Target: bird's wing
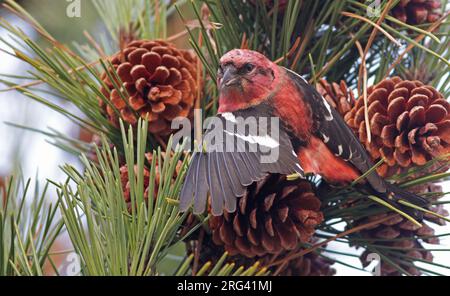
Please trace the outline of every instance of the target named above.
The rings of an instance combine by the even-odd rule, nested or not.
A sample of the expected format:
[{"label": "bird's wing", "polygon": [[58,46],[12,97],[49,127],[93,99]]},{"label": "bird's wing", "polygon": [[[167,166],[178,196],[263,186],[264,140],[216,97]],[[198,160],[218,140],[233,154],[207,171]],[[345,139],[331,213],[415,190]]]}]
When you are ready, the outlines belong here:
[{"label": "bird's wing", "polygon": [[[327,102],[305,79],[293,71],[286,69],[290,78],[292,78],[303,98],[308,104],[312,111],[313,120],[317,124],[314,131],[316,135],[320,137],[330,150],[337,156],[350,163],[362,173],[367,172],[373,165],[368,153],[352,131],[345,122],[340,114],[333,108]],[[372,172],[367,178],[372,187],[379,192],[386,192],[386,183],[376,172]]]},{"label": "bird's wing", "polygon": [[[253,182],[261,180],[267,173],[292,174],[296,172],[303,176],[303,172],[294,151],[288,134],[281,128],[273,126],[270,118],[266,119],[267,124],[261,125],[260,118],[251,116],[257,116],[258,110],[247,110],[240,112],[222,114],[211,119],[209,127],[205,134],[201,151],[194,152],[187,172],[186,177],[180,196],[180,211],[186,211],[193,204],[193,213],[199,214],[204,212],[207,202],[207,194],[210,193],[211,211],[213,215],[221,215],[224,209],[230,213],[236,211],[236,199],[244,195],[247,187]],[[252,117],[257,121],[247,120]],[[247,124],[248,128],[242,128]],[[258,125],[256,130],[254,124]]]}]

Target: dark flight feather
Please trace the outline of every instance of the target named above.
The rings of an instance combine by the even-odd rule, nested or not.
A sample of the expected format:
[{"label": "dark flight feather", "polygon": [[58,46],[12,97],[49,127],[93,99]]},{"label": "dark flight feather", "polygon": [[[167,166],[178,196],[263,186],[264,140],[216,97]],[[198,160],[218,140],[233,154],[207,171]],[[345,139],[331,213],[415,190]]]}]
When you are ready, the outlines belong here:
[{"label": "dark flight feather", "polygon": [[197,158],[198,160],[196,164],[196,178],[194,179],[195,191],[190,192],[191,196],[193,192],[196,192],[197,198],[194,203],[194,212],[200,213],[205,212],[208,189],[208,187],[200,185],[207,183],[206,169],[202,169],[205,167],[207,158],[204,155],[202,158],[200,153]]},{"label": "dark flight feather", "polygon": [[[221,215],[224,209],[228,212],[234,212],[236,208],[236,199],[244,195],[248,185],[263,178],[269,173],[292,174],[297,172],[303,176],[303,171],[300,166],[287,133],[281,127],[277,141],[270,137],[271,125],[267,129],[261,128],[256,135],[250,134],[254,131],[246,131],[242,134],[238,133],[239,129],[233,128],[229,121],[245,116],[253,116],[258,119],[262,116],[270,119],[271,114],[256,108],[252,108],[245,111],[216,116],[222,123],[223,129],[212,128],[206,132],[205,139],[223,138],[222,147],[205,142],[201,147],[205,147],[206,151],[198,151],[193,154],[183,187],[180,194],[180,211],[186,211],[194,202],[194,214],[200,214],[204,212],[207,201],[207,191],[210,195],[211,211],[213,215]],[[233,151],[227,151],[227,144],[233,143]],[[263,157],[267,157],[268,163],[262,162]],[[279,143],[272,147],[268,144]],[[216,150],[208,147],[223,148]],[[278,153],[274,153],[274,149],[278,149]],[[268,155],[278,155],[272,157]]]}]

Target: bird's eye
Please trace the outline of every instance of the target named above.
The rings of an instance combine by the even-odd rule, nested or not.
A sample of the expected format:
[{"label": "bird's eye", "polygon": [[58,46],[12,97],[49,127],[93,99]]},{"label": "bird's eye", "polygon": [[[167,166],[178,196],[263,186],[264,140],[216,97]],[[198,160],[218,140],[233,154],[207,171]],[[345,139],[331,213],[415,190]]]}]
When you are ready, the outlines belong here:
[{"label": "bird's eye", "polygon": [[253,64],[249,63],[248,63],[244,65],[243,68],[244,72],[249,73],[253,71],[255,67]]},{"label": "bird's eye", "polygon": [[219,66],[217,74],[220,75],[222,75],[223,74],[223,70],[222,66]]}]

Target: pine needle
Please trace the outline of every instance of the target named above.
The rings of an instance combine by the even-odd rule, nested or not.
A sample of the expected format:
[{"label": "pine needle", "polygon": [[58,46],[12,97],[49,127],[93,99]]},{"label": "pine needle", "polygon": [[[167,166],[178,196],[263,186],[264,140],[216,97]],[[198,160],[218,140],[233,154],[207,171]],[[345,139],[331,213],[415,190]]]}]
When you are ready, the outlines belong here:
[{"label": "pine needle", "polygon": [[294,251],[290,253],[284,258],[276,261],[268,265],[268,267],[277,266],[284,263],[284,262],[292,260],[301,257],[314,251],[326,245],[331,242],[343,237],[350,235],[350,234],[359,232],[364,229],[372,227],[378,225],[395,217],[394,215],[389,215],[386,217],[384,217],[377,220],[366,223],[362,225],[357,226],[343,232],[341,232],[336,235],[314,245],[300,252]]},{"label": "pine needle", "polygon": [[401,43],[398,41],[391,35],[380,26],[377,24],[366,18],[359,15],[354,14],[354,13],[347,12],[343,11],[345,12],[341,12],[341,14],[346,16],[351,17],[362,20],[368,23],[376,28],[388,38],[388,39],[399,47],[401,47]]},{"label": "pine needle", "polygon": [[[422,34],[415,38],[414,41],[417,43],[410,43],[405,50],[401,53],[390,67],[385,73],[385,76],[382,78],[384,79],[388,76],[395,67],[400,64],[405,55],[413,49],[416,45],[419,42],[424,39],[427,35],[422,33]],[[432,24],[430,26],[427,30],[427,32],[432,32],[441,25],[444,21],[450,14],[450,12],[447,12],[438,20]]]},{"label": "pine needle", "polygon": [[439,214],[432,211],[418,206],[408,202],[404,200],[399,200],[398,202],[408,207],[419,210],[423,212],[439,218],[444,220],[448,222],[450,222],[450,220],[449,218]]},{"label": "pine needle", "polygon": [[387,202],[375,196],[369,196],[370,199],[382,205],[399,214],[416,225],[420,227],[422,227],[422,224],[406,213],[398,209],[391,205]]}]

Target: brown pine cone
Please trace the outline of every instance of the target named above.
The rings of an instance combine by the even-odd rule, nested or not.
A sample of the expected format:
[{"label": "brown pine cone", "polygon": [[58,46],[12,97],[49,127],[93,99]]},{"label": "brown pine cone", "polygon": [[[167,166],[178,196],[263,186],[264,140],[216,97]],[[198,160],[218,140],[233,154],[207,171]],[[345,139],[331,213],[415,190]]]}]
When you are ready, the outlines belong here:
[{"label": "brown pine cone", "polygon": [[[395,246],[400,246],[406,248],[412,248],[423,249],[419,251],[417,250],[411,250],[401,255],[405,256],[409,256],[415,258],[419,260],[425,260],[431,262],[433,261],[433,256],[430,251],[427,251],[419,242],[415,241],[402,241],[403,244],[398,244]],[[391,255],[390,258],[396,265],[405,271],[410,275],[414,276],[418,276],[423,275],[421,271],[415,267],[405,264],[401,262],[404,257],[400,256]],[[381,260],[380,272],[380,276],[401,276],[405,274],[395,266]],[[371,263],[367,259],[369,254],[372,252],[366,251],[359,257],[364,267],[366,267]]]},{"label": "brown pine cone", "polygon": [[436,157],[450,153],[450,105],[444,97],[432,87],[417,81],[402,80],[397,76],[383,81],[368,89],[368,109],[372,139],[369,143],[367,138],[364,113],[364,99],[358,99],[356,104],[352,110],[346,114],[345,121],[355,131],[375,162],[385,157],[385,163],[379,167],[378,172],[385,178],[401,172],[405,169],[415,165],[421,166]]},{"label": "brown pine cone", "polygon": [[[129,181],[128,166],[124,164],[120,169],[122,187],[124,191],[124,195],[125,201],[129,210],[131,209],[130,183]],[[150,169],[144,165],[144,200],[147,201],[149,196],[150,174]],[[160,176],[158,168],[158,160],[155,166],[155,172],[156,172],[154,184],[154,199],[157,195],[160,182]],[[175,180],[177,176],[181,169],[181,163],[180,161],[175,170],[175,175],[174,173],[173,179]],[[153,156],[151,153],[147,153],[146,158],[149,165],[151,165]],[[134,169],[135,177],[137,173],[137,167],[135,164]]]},{"label": "brown pine cone", "polygon": [[136,124],[139,117],[144,118],[148,115],[149,123],[149,131],[154,134],[165,136],[171,133],[171,121],[178,116],[185,117],[190,117],[193,109],[194,99],[198,92],[197,77],[197,59],[190,51],[178,49],[173,45],[161,40],[138,40],[130,43],[112,58],[111,62],[123,83],[120,87],[130,95],[124,100],[109,79],[107,73],[103,73],[102,79],[109,89],[101,88],[102,93],[110,100],[114,108],[100,99],[100,104],[104,109],[113,124],[118,125],[118,115],[116,110],[120,112],[120,117],[126,122],[132,125]]},{"label": "brown pine cone", "polygon": [[313,252],[307,254],[304,256],[291,260],[287,266],[278,274],[281,276],[331,276],[335,275],[336,271],[332,266],[335,262],[327,258],[324,258]]},{"label": "brown pine cone", "polygon": [[[126,203],[129,210],[131,209],[130,183],[129,180],[128,168],[126,164],[120,168],[120,170],[122,187],[124,191],[124,198]],[[144,186],[145,190],[144,195],[144,200],[147,201],[148,199],[148,192],[149,186],[150,174],[149,170],[145,167],[144,168]],[[135,165],[134,168],[134,172],[136,176],[137,173],[137,166]],[[155,182],[157,184],[156,179]],[[158,174],[157,177],[159,177]],[[156,191],[155,194],[156,196]]]},{"label": "brown pine cone", "polygon": [[[401,178],[401,182],[406,182],[416,180],[431,175],[443,173],[449,170],[450,165],[448,160],[440,161],[436,160],[433,164],[425,167],[417,168],[414,172],[408,171],[406,168],[401,171],[405,171],[406,177]],[[432,193],[436,196],[432,199],[437,199],[443,197],[443,189],[440,182],[429,182],[421,184],[416,185],[407,188],[408,191],[419,194],[424,193]]]},{"label": "brown pine cone", "polygon": [[315,227],[323,221],[323,215],[320,211],[321,204],[314,192],[311,183],[304,180],[287,181],[286,177],[275,174],[267,177],[263,180],[249,186],[246,193],[238,202],[238,210],[234,213],[226,213],[222,216],[214,217],[210,220],[213,241],[218,245],[224,245],[226,250],[232,255],[241,254],[248,257],[260,256],[279,253],[285,250],[291,250],[297,247],[301,243],[309,242],[315,231]]},{"label": "brown pine cone", "polygon": [[[336,270],[332,266],[335,262],[330,259],[322,257],[313,252],[300,257],[290,260],[288,264],[279,271],[277,275],[282,276],[331,276],[335,274]],[[204,237],[201,239],[202,244],[199,251],[199,264],[200,266],[209,261],[214,263],[218,261],[225,252],[224,246],[218,246],[214,243],[211,234],[205,233]],[[290,252],[286,251],[278,255],[267,254],[261,257],[256,256],[251,258],[241,254],[227,257],[227,262],[232,262],[236,264],[236,266],[243,266],[247,268],[254,265],[258,261],[261,267],[265,267],[275,260],[280,260]],[[187,250],[188,254],[195,254],[195,249],[198,245],[198,236],[193,236],[187,243]],[[273,266],[268,268],[272,276],[278,270],[278,266]],[[314,237],[311,241],[315,241]]]},{"label": "brown pine cone", "polygon": [[425,23],[432,23],[438,20],[441,16],[441,0],[402,0],[392,9],[391,13],[394,17],[403,22],[408,24],[417,25]]},{"label": "brown pine cone", "polygon": [[317,91],[326,99],[328,103],[338,111],[343,117],[352,109],[355,104],[355,100],[353,92],[348,88],[346,83],[342,79],[339,84],[334,82],[330,83],[326,80],[322,78],[316,85]]},{"label": "brown pine cone", "polygon": [[[405,260],[404,256],[408,256],[422,260],[432,261],[433,257],[430,251],[423,247],[422,242],[433,244],[440,244],[439,237],[435,237],[435,231],[428,223],[432,223],[440,225],[445,225],[445,221],[428,214],[424,214],[424,221],[422,228],[399,215],[397,215],[385,222],[363,230],[359,233],[372,244],[398,248],[399,249],[393,249],[389,257],[396,264],[412,275],[419,275],[422,273],[416,268],[405,264],[400,260]],[[393,266],[381,260],[381,275],[386,276],[401,275],[401,273]],[[379,214],[359,221],[356,225],[364,224],[381,219],[389,214]],[[444,216],[448,216],[448,212],[444,209],[442,205],[437,206],[433,206],[431,210]],[[364,267],[371,263],[366,260],[370,251],[366,250],[360,257]],[[413,262],[415,260],[409,259]]]}]

